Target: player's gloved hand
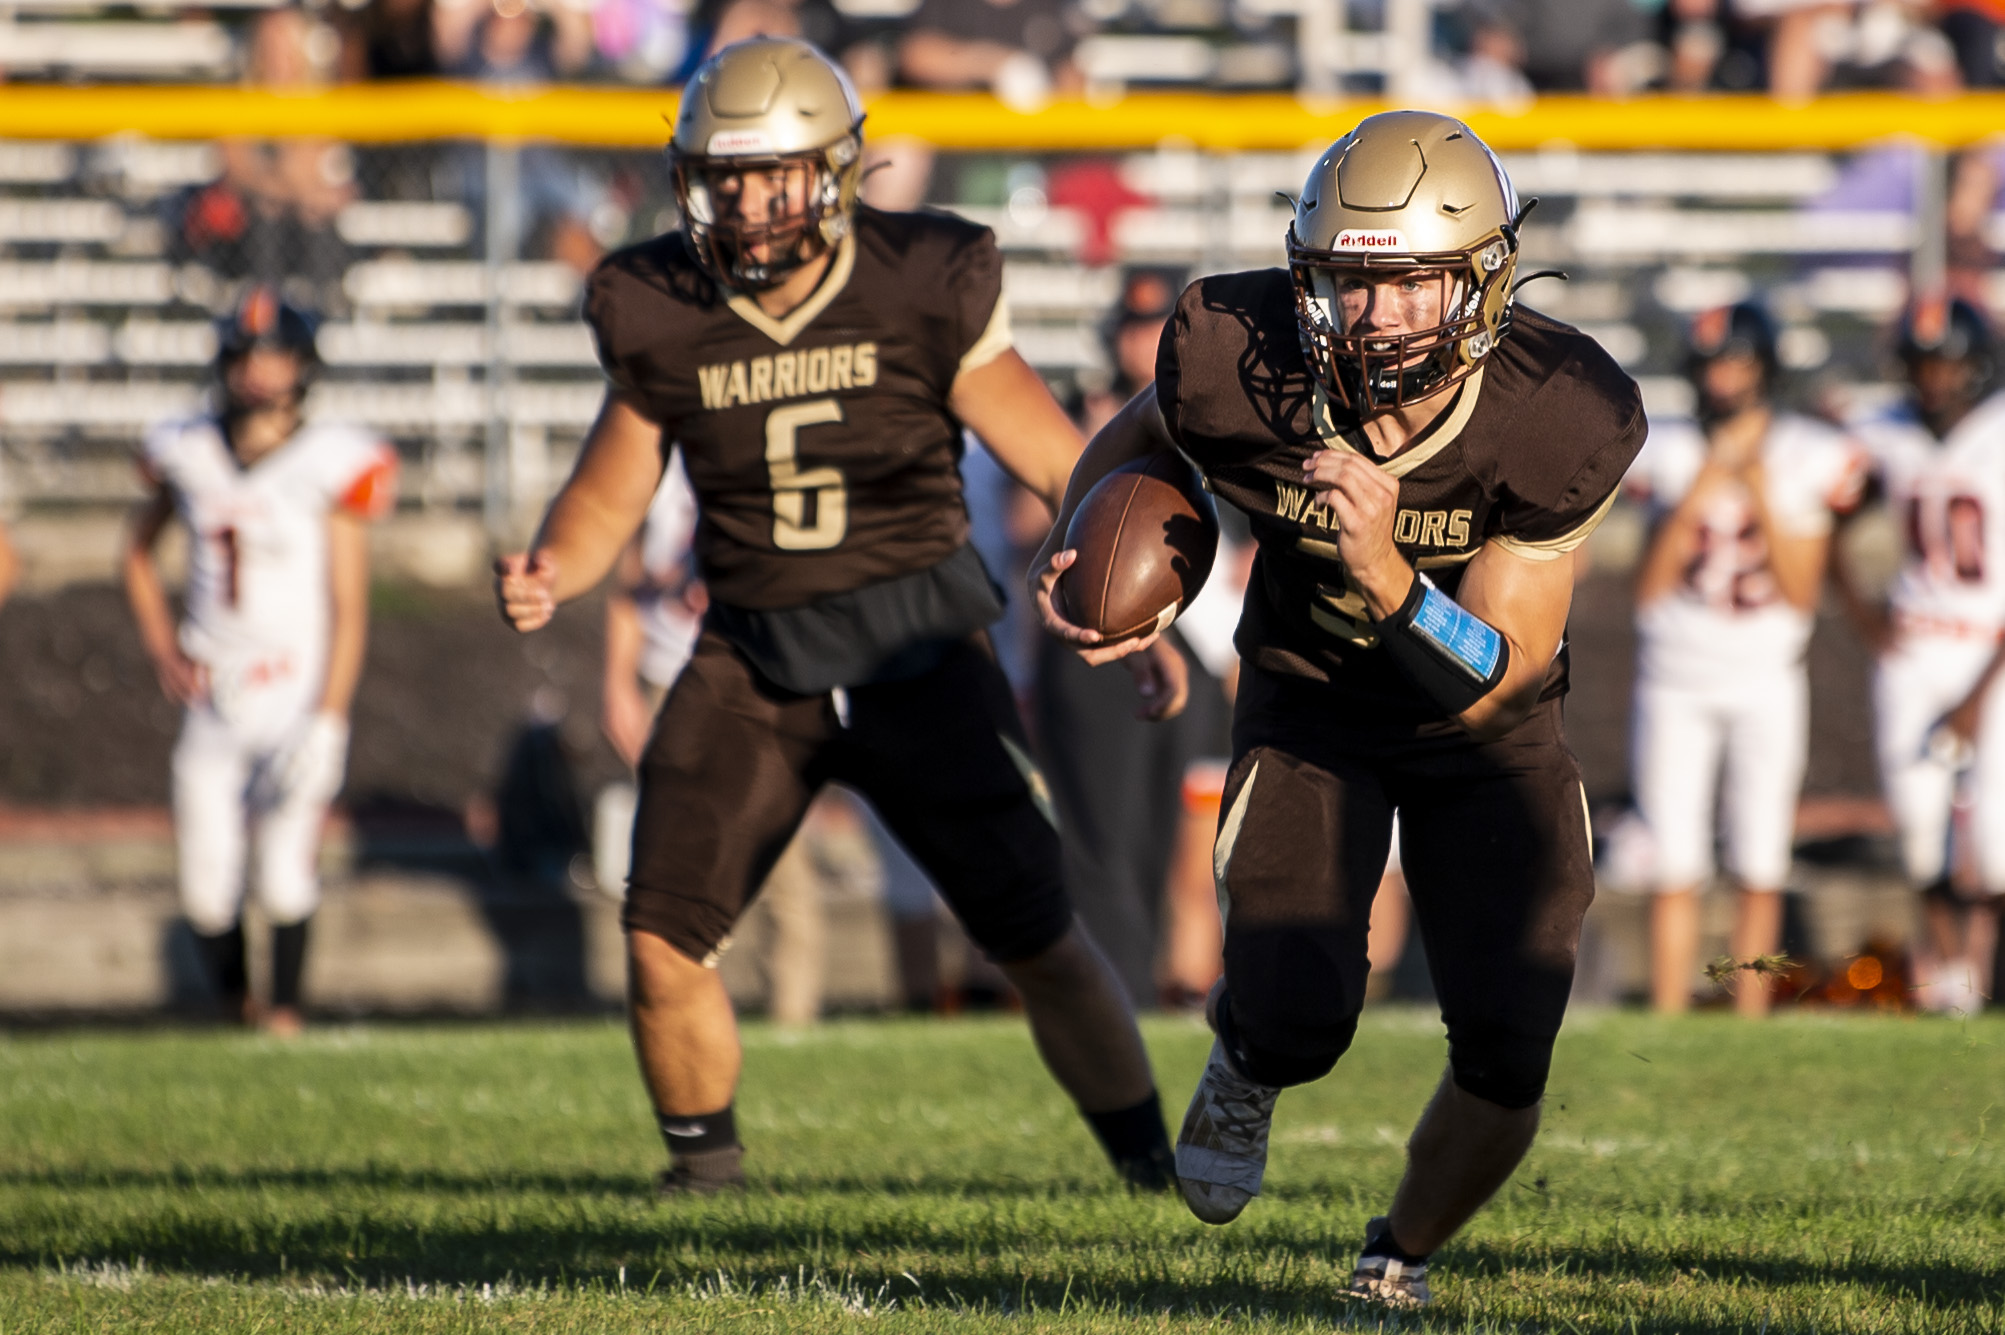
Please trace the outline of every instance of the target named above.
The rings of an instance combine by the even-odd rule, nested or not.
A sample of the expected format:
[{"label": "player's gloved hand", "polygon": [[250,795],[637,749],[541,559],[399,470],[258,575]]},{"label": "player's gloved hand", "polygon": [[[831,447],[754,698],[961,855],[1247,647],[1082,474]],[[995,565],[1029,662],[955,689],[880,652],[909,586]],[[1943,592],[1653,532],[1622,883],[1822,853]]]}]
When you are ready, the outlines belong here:
[{"label": "player's gloved hand", "polygon": [[1175,646],[1151,635],[1148,651],[1135,653],[1124,660],[1131,672],[1142,701],[1136,717],[1145,721],[1165,721],[1180,714],[1188,701],[1189,685],[1188,664]]},{"label": "player's gloved hand", "polygon": [[308,796],[321,800],[331,799],[340,788],[344,776],[349,737],[349,721],[344,715],[323,711],[312,714],[289,740],[273,761],[271,774],[274,796],[281,799]]},{"label": "player's gloved hand", "polygon": [[496,596],[503,617],[519,632],[529,632],[540,628],[553,618],[556,607],[554,588],[557,576],[557,565],[554,558],[543,550],[531,554],[517,553],[498,558],[494,564]]},{"label": "player's gloved hand", "polygon": [[1034,567],[1029,579],[1029,589],[1043,629],[1048,633],[1074,646],[1083,661],[1095,666],[1122,659],[1150,648],[1158,642],[1160,632],[1111,644],[1103,644],[1100,633],[1068,621],[1056,610],[1052,594],[1058,577],[1077,560],[1077,550],[1065,549],[1054,554],[1042,568]]}]

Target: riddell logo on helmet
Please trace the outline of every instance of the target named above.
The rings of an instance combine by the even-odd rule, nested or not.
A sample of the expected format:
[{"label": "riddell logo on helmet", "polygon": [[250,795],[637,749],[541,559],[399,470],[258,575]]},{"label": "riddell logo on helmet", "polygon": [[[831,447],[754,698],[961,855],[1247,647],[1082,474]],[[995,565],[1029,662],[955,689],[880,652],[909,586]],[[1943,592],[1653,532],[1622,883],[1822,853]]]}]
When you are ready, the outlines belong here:
[{"label": "riddell logo on helmet", "polygon": [[1346,229],[1339,232],[1331,246],[1332,250],[1402,251],[1408,249],[1406,239],[1401,231],[1390,229]]},{"label": "riddell logo on helmet", "polygon": [[716,131],[708,142],[707,151],[710,155],[720,156],[768,153],[773,151],[772,139],[764,132],[756,130]]}]

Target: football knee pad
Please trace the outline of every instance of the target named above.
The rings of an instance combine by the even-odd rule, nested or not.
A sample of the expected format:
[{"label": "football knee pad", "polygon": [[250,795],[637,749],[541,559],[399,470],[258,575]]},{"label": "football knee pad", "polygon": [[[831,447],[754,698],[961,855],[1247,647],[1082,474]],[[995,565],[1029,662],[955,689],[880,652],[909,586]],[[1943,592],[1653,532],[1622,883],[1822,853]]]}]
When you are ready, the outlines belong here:
[{"label": "football knee pad", "polygon": [[1450,1032],[1450,1064],[1455,1084],[1466,1093],[1511,1110],[1529,1108],[1542,1100],[1550,1068],[1553,1040],[1499,1029]]}]

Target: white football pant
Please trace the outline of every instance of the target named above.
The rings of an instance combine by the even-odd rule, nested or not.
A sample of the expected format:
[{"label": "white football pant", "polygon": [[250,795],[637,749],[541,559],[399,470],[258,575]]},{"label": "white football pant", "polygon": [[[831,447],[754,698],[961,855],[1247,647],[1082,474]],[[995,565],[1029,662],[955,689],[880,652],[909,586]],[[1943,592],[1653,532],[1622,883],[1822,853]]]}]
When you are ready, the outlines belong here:
[{"label": "white football pant", "polygon": [[2005,893],[2005,708],[1999,708],[1996,688],[1987,695],[1968,771],[1959,773],[1959,758],[1933,751],[1930,740],[1941,718],[1963,701],[1997,647],[1987,638],[1913,635],[1878,662],[1874,683],[1878,752],[1882,781],[1899,834],[1905,871],[1914,885],[1925,886],[1942,878],[1948,870],[1952,811],[1961,779],[1970,803],[1969,832],[1976,869],[1984,890]]},{"label": "white football pant", "polygon": [[1638,808],[1655,844],[1657,888],[1682,890],[1705,882],[1712,874],[1715,812],[1722,816],[1727,870],[1748,888],[1779,890],[1791,866],[1796,809],[1807,759],[1808,697],[1806,675],[1798,666],[1699,687],[1639,680],[1633,714],[1633,770]]},{"label": "white football pant", "polygon": [[321,898],[316,866],[325,811],[342,783],[347,741],[346,724],[311,708],[317,690],[289,681],[234,697],[227,718],[208,703],[189,706],[173,757],[174,816],[179,858],[179,884],[184,912],[197,932],[213,935],[227,930],[237,920],[244,895],[247,852],[255,842],[258,899],[276,926],[297,923],[313,913]]}]

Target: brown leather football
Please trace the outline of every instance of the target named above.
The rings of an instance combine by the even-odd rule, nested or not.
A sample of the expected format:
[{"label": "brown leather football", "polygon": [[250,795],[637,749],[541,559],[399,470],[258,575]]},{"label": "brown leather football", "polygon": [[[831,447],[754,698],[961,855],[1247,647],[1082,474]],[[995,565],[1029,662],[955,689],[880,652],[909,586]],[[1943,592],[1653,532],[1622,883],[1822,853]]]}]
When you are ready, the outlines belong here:
[{"label": "brown leather football", "polygon": [[1107,474],[1092,488],[1075,511],[1067,530],[1066,546],[1078,552],[1076,562],[1060,575],[1054,590],[1060,614],[1074,624],[1100,632],[1107,644],[1145,635],[1168,626],[1200,591],[1215,559],[1219,530],[1215,507],[1194,468],[1177,452],[1164,451],[1133,461]]}]

